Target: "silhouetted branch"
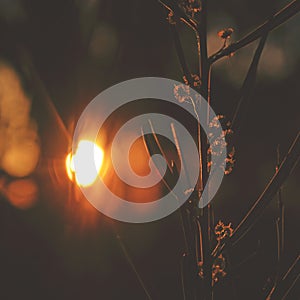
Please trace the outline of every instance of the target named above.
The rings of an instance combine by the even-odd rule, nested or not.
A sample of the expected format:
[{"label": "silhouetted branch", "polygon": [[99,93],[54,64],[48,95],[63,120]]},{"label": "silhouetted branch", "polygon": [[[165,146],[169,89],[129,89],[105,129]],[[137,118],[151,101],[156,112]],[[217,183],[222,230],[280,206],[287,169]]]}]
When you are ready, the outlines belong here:
[{"label": "silhouetted branch", "polygon": [[286,299],[286,298],[292,289],[295,285],[297,281],[300,277],[300,255],[299,255],[286,273],[281,279],[279,283],[276,287],[275,289],[271,290],[271,291],[266,298],[266,300],[282,300]]},{"label": "silhouetted branch", "polygon": [[213,252],[213,256],[216,257],[230,245],[235,245],[240,240],[249,232],[259,219],[266,208],[290,174],[298,162],[300,157],[300,131],[296,137],[286,156],[282,162],[278,170],[274,175],[263,192],[237,227],[228,241],[223,243],[220,247]]},{"label": "silhouetted branch", "polygon": [[196,30],[197,26],[197,23],[186,15],[184,11],[180,8],[176,0],[158,0],[158,2],[162,4],[162,5],[176,16],[176,18],[178,18],[183,22],[185,23],[194,30]]},{"label": "silhouetted branch", "polygon": [[282,162],[278,170],[274,175],[261,195],[237,227],[234,232],[231,238],[231,241],[233,244],[238,242],[241,238],[245,236],[258,220],[262,214],[264,210],[271,201],[278,191],[284,182],[286,180],[297,163],[300,156],[300,131],[296,137],[286,156]]},{"label": "silhouetted branch", "polygon": [[199,51],[200,51],[199,56],[199,66],[200,70],[199,71],[203,89],[204,94],[202,95],[206,100],[208,97],[208,84],[209,66],[208,62],[207,45],[207,0],[203,0],[202,5],[201,16],[199,25],[197,25],[197,33],[198,44],[200,48]]},{"label": "silhouetted branch", "polygon": [[67,128],[62,118],[54,104],[45,86],[32,62],[32,61],[26,49],[22,47],[21,46],[22,52],[22,54],[20,51],[20,56],[21,61],[28,69],[30,73],[32,86],[35,88],[36,94],[38,94],[48,110],[49,111],[50,111],[56,122],[61,132],[65,137],[69,143],[70,145],[72,137]]},{"label": "silhouetted branch", "polygon": [[281,10],[275,14],[272,18],[264,23],[258,27],[253,31],[237,42],[233,43],[219,51],[209,57],[210,64],[214,63],[221,58],[227,56],[244,47],[263,36],[267,33],[271,31],[275,28],[281,25],[300,11],[300,0],[294,0]]},{"label": "silhouetted branch", "polygon": [[[182,270],[182,283],[184,296],[188,299],[200,298],[204,300],[212,299],[212,268],[213,258],[217,257],[224,249],[238,243],[252,228],[260,218],[266,208],[297,164],[300,156],[300,134],[299,132],[289,151],[263,192],[237,227],[230,238],[217,245],[216,249],[211,253],[210,227],[211,221],[211,215],[209,206],[197,211],[193,209],[185,211],[184,217],[187,241],[189,252],[183,261]],[[226,44],[216,53],[208,58],[207,51],[207,0],[202,0],[200,9],[196,19],[183,4],[175,0],[157,0],[170,11],[169,20],[177,54],[182,70],[187,82],[191,87],[195,88],[195,78],[190,72],[177,29],[176,22],[180,20],[191,28],[196,33],[198,51],[199,75],[202,87],[196,86],[210,105],[210,73],[212,64],[223,57],[227,56],[244,47],[258,39],[260,40],[242,87],[238,103],[232,119],[231,128],[239,128],[239,122],[246,104],[251,96],[251,92],[255,84],[258,66],[266,41],[269,32],[285,22],[300,11],[300,0],[294,0],[253,31],[238,41],[227,46]],[[196,192],[191,199],[192,203],[196,202],[204,187],[208,175],[207,168],[207,138],[198,125],[197,139],[200,158],[200,172]],[[283,207],[280,199],[279,207],[280,213],[277,226],[278,238],[278,259],[280,263],[283,246]],[[194,280],[195,269],[194,259],[199,262],[201,278],[201,295],[199,291],[198,280]],[[278,289],[280,275],[279,270],[273,289]],[[190,267],[190,274],[185,271],[184,265]],[[196,219],[197,228],[192,227]],[[190,228],[190,235],[188,235],[188,228]]]},{"label": "silhouetted branch", "polygon": [[239,114],[242,108],[246,106],[247,100],[251,97],[252,93],[252,90],[255,84],[258,66],[264,48],[268,33],[262,37],[256,50],[254,56],[247,74],[242,86],[240,94],[240,98],[239,100],[232,119],[231,125],[231,129],[235,128],[236,130],[239,126],[235,124],[238,123],[241,118],[243,114]]},{"label": "silhouetted branch", "polygon": [[152,298],[149,293],[147,288],[146,288],[145,284],[137,270],[126,248],[120,236],[120,235],[117,234],[116,237],[122,251],[127,261],[135,275],[137,279],[145,293],[147,297],[147,299],[152,300]]},{"label": "silhouetted branch", "polygon": [[[207,0],[202,0],[201,3],[202,6],[200,14],[199,23],[197,26],[196,35],[197,39],[199,62],[199,74],[201,82],[201,89],[202,95],[208,102],[210,105],[210,96],[209,92],[210,88],[209,86],[210,82],[209,78],[210,74],[210,67],[208,63],[207,44]],[[200,242],[200,249],[202,249],[203,254],[203,284],[204,290],[200,293],[204,300],[208,300],[212,299],[212,261],[210,253],[211,246],[210,241],[210,224],[211,206],[209,205],[202,209],[201,215],[199,217],[201,233],[200,231],[199,233],[201,237]],[[199,153],[201,153],[201,162],[202,180],[201,184],[203,189],[208,179],[207,158],[207,136],[198,123],[198,133]]]},{"label": "silhouetted branch", "polygon": [[171,24],[171,31],[173,38],[176,50],[177,55],[182,69],[182,71],[189,85],[192,86],[193,82],[189,68],[185,58],[184,52],[182,46],[178,32],[176,26],[176,24]]}]

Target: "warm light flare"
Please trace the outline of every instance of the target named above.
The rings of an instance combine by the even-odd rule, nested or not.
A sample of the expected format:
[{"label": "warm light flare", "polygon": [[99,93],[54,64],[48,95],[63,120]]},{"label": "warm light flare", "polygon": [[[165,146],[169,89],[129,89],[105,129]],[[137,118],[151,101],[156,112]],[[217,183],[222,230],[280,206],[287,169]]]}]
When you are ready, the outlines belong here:
[{"label": "warm light flare", "polygon": [[[76,150],[75,154],[69,153],[66,158],[66,171],[68,176],[71,181],[75,180],[78,185],[83,187],[92,185],[96,179],[100,172],[103,161],[104,153],[102,149],[98,145],[91,141],[85,140],[80,141]],[[90,157],[91,149],[94,153],[94,157]]]}]

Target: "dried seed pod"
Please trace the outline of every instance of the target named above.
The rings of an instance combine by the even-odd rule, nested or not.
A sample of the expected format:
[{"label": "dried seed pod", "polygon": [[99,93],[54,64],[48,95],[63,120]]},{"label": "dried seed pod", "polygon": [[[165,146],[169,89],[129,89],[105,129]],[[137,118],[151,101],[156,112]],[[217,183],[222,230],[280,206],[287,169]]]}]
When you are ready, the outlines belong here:
[{"label": "dried seed pod", "polygon": [[224,240],[224,239],[232,236],[233,232],[232,224],[230,223],[227,225],[226,225],[221,221],[219,219],[219,221],[215,227],[215,233],[217,241],[221,241]]},{"label": "dried seed pod", "polygon": [[178,102],[182,103],[190,100],[191,98],[190,93],[190,89],[188,85],[184,84],[174,85],[174,95]]},{"label": "dried seed pod", "polygon": [[217,283],[221,278],[225,277],[227,273],[225,272],[226,264],[225,258],[221,253],[215,260],[212,266],[212,280],[213,284]]},{"label": "dried seed pod", "polygon": [[[192,85],[192,87],[200,87],[201,85],[201,81],[200,77],[196,74],[191,74],[191,75],[193,82],[191,83]],[[186,77],[187,76],[183,76],[183,79],[186,85],[189,85],[189,83]]]},{"label": "dried seed pod", "polygon": [[218,36],[223,39],[229,39],[234,31],[234,29],[232,28],[227,28],[222,30],[221,29],[218,33]]},{"label": "dried seed pod", "polygon": [[[213,134],[209,134],[208,137],[210,141],[210,146],[207,151],[207,163],[209,172],[212,166],[211,157],[213,155],[220,156],[225,149],[227,150],[227,156],[224,162],[220,165],[224,170],[225,176],[231,173],[233,169],[235,161],[234,154],[235,156],[235,150],[233,146],[230,150],[225,148],[228,146],[227,141],[224,143],[224,137],[228,140],[233,133],[233,132],[230,128],[230,122],[226,121],[226,118],[222,115],[217,115],[209,124],[210,129],[214,127],[216,128],[220,127],[220,123],[222,127],[222,132],[221,136],[213,136]],[[212,149],[215,149],[213,153]]]},{"label": "dried seed pod", "polygon": [[186,14],[194,18],[196,14],[200,12],[202,8],[202,5],[200,0],[180,0],[179,3],[180,7],[184,10]]}]

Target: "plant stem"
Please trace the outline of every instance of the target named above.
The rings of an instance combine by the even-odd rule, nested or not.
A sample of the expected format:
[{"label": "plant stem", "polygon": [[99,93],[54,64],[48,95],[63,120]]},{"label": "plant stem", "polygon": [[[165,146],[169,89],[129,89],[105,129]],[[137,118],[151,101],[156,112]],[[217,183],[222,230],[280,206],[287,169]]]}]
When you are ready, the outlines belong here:
[{"label": "plant stem", "polygon": [[152,298],[149,293],[144,282],[138,272],[127,250],[119,234],[116,234],[116,238],[125,257],[128,263],[136,277],[141,286],[147,297],[147,299],[152,300]]},{"label": "plant stem", "polygon": [[281,10],[274,15],[273,17],[256,28],[255,30],[248,34],[240,40],[234,43],[233,43],[219,51],[215,53],[209,57],[209,63],[212,64],[218,60],[235,52],[251,43],[264,35],[268,32],[281,25],[294,16],[300,11],[300,0],[294,0]]},{"label": "plant stem", "polygon": [[[278,170],[271,179],[267,186],[258,199],[251,208],[246,215],[242,220],[233,233],[230,239],[230,243],[233,245],[237,244],[252,228],[260,218],[262,214],[267,206],[271,201],[290,174],[299,161],[300,153],[300,131],[296,137],[289,150],[286,156],[282,161]],[[228,245],[227,241],[216,250],[214,256],[218,256]]]},{"label": "plant stem", "polygon": [[[201,81],[201,94],[208,102],[210,105],[210,96],[209,92],[210,90],[209,86],[210,82],[209,78],[210,72],[210,68],[208,60],[207,47],[207,0],[203,0],[199,24],[197,26],[197,41],[198,49],[199,69],[199,73]],[[208,300],[212,299],[213,296],[212,291],[212,273],[211,275],[212,266],[210,238],[211,207],[208,205],[202,209],[200,218],[201,230],[201,236],[203,256],[203,294],[204,292],[203,299]],[[202,160],[202,176],[201,180],[202,192],[208,178],[207,159],[207,147],[208,147],[206,135],[199,123],[198,125],[199,152],[201,152]]]},{"label": "plant stem", "polygon": [[278,170],[274,175],[265,189],[261,195],[240,223],[234,232],[232,236],[232,242],[237,243],[254,225],[258,219],[261,215],[265,208],[276,194],[285,180],[287,179],[291,171],[295,165],[298,161],[300,154],[300,131],[294,141],[287,155],[281,164]]},{"label": "plant stem", "polygon": [[182,69],[182,71],[189,85],[192,86],[193,82],[189,68],[187,63],[185,57],[181,42],[179,36],[176,26],[176,24],[171,24],[171,31],[173,38],[176,50],[177,55]]}]

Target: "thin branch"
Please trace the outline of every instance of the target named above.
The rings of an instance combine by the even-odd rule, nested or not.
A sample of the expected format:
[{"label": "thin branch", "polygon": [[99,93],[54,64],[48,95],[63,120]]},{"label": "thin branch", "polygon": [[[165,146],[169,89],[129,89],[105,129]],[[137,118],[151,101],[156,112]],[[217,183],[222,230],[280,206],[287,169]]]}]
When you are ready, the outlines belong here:
[{"label": "thin branch", "polygon": [[291,170],[293,169],[297,162],[300,155],[300,131],[296,137],[285,158],[282,162],[278,170],[274,175],[261,195],[237,227],[234,232],[231,238],[231,241],[233,244],[237,242],[248,233],[261,216],[264,210],[271,201],[290,174]]},{"label": "thin branch", "polygon": [[[207,99],[208,95],[208,85],[209,67],[207,54],[206,17],[206,1],[202,1],[202,6],[200,22],[199,25],[185,15],[175,1],[169,0],[165,0],[164,2],[160,1],[167,8],[171,11],[175,20],[180,19],[193,29],[197,38],[199,69],[199,75],[201,79],[201,87],[202,93]],[[209,235],[210,231],[209,216],[209,207],[202,210],[200,222],[200,231],[195,229],[195,234],[194,241],[198,243],[194,245],[195,249],[196,263],[197,265],[199,258],[203,259],[203,263],[205,299],[211,298],[211,267],[210,246]],[[206,137],[201,129],[200,124],[198,124],[197,133],[197,138],[199,153],[200,170],[199,179],[197,185],[197,190],[199,199],[203,189],[203,187],[207,177],[207,169],[206,160],[202,157],[206,157],[207,143],[204,143]],[[177,53],[183,72],[187,80],[189,85],[193,87],[193,79],[185,59],[184,53],[175,25],[172,25],[171,27]],[[197,286],[192,289],[198,290]],[[191,217],[194,218],[194,211]],[[197,114],[197,110],[195,110],[196,116]],[[194,282],[197,285],[197,281]]]},{"label": "thin branch", "polygon": [[[151,129],[152,135],[146,135],[142,128],[142,133],[144,144],[150,158],[154,154],[159,154],[163,156],[167,163],[169,169],[171,175],[172,174],[174,178],[179,178],[179,173],[175,163],[169,164],[166,154],[165,154],[156,134],[153,126],[150,119],[149,124]],[[193,253],[192,247],[190,242],[191,240],[191,230],[189,230],[188,218],[185,207],[183,205],[180,209],[180,220],[181,226],[183,233],[184,241],[186,248],[186,252],[189,254]],[[161,174],[158,168],[156,170],[159,174],[162,179],[162,181],[167,189],[177,202],[179,200],[178,196],[174,192],[170,185],[164,178],[164,174]],[[180,158],[180,148],[179,143],[178,142],[177,147],[178,154]],[[174,139],[177,140],[176,132],[174,127],[173,135],[174,133]],[[189,237],[186,236],[189,235]]]},{"label": "thin branch", "polygon": [[62,118],[54,104],[46,88],[35,67],[34,66],[29,54],[28,54],[27,50],[23,47],[21,47],[22,49],[21,61],[23,62],[30,71],[31,77],[31,83],[34,87],[36,91],[36,92],[44,103],[49,111],[50,111],[56,122],[57,123],[60,130],[67,140],[68,140],[69,144],[71,144],[72,137],[67,128]]},{"label": "thin branch", "polygon": [[[200,21],[197,27],[196,33],[198,50],[199,70],[199,74],[201,82],[201,92],[203,96],[208,102],[210,104],[209,86],[210,82],[209,78],[210,74],[210,66],[208,62],[207,45],[207,23],[208,1],[204,0],[201,3]],[[213,298],[212,290],[212,276],[211,272],[212,268],[212,258],[210,252],[211,247],[210,240],[210,222],[211,208],[209,205],[202,209],[200,218],[201,232],[200,248],[203,252],[203,276],[204,274],[203,285],[204,290],[200,292],[203,296],[203,299],[208,300]],[[207,162],[207,138],[205,133],[198,123],[198,135],[199,153],[201,153],[202,173],[200,186],[204,187],[208,177]]]},{"label": "thin branch", "polygon": [[[280,187],[277,194],[278,200],[278,204],[277,202],[278,208],[278,215],[276,221],[277,246],[277,267],[274,285],[274,289],[278,283],[280,277],[281,269],[281,264],[284,247],[284,207],[282,199],[282,188]],[[277,163],[276,170],[278,173],[278,171],[280,164],[280,145],[278,145],[277,150]]]},{"label": "thin branch", "polygon": [[252,259],[257,256],[258,252],[260,249],[260,243],[259,241],[257,248],[256,247],[255,251],[250,254],[235,266],[231,269],[231,272],[235,272],[237,270],[242,267]]},{"label": "thin branch", "polygon": [[270,292],[266,298],[266,300],[284,300],[295,285],[297,281],[300,277],[300,254],[296,259],[285,274],[281,279],[280,282],[276,288]]},{"label": "thin branch", "polygon": [[188,17],[185,13],[179,6],[175,0],[158,0],[159,4],[160,3],[167,9],[171,12],[172,12],[174,16],[175,16],[194,30],[196,30],[197,26],[196,22]]},{"label": "thin branch", "polygon": [[190,71],[187,63],[185,57],[183,49],[179,36],[176,26],[176,24],[171,24],[171,31],[173,38],[176,50],[177,55],[182,69],[182,71],[189,85],[192,86],[193,84],[193,80],[191,76],[191,72]]},{"label": "thin branch", "polygon": [[286,298],[290,292],[294,287],[296,283],[299,279],[300,278],[300,274],[298,274],[294,280],[292,282],[286,291],[281,299],[282,300],[286,300]]},{"label": "thin branch", "polygon": [[203,89],[204,95],[203,95],[207,100],[208,94],[208,84],[209,66],[208,62],[207,41],[207,0],[203,0],[202,2],[202,6],[200,22],[198,26],[197,25],[198,39],[199,39],[198,43],[200,47],[199,52],[200,57],[199,58],[200,77],[202,82]]},{"label": "thin branch", "polygon": [[[163,149],[155,132],[154,126],[153,125],[150,119],[148,121],[150,129],[152,134],[150,135],[146,135],[142,127],[142,134],[145,147],[149,155],[150,158],[152,155],[159,154],[164,158],[167,164],[168,171],[172,174],[173,170],[173,169],[164,150]],[[161,174],[160,175],[163,179],[163,174]],[[157,170],[158,171],[159,171],[158,167]]]},{"label": "thin branch", "polygon": [[300,11],[300,0],[294,0],[281,10],[275,14],[272,18],[261,25],[255,29],[255,30],[248,34],[240,40],[234,43],[233,43],[219,51],[209,57],[209,63],[212,64],[218,60],[233,53],[249,44],[263,36],[268,32],[272,31],[272,30],[281,25],[294,16]]},{"label": "thin branch", "polygon": [[[279,213],[278,220],[280,239],[280,257],[281,257],[284,250],[284,244],[285,236],[284,238],[285,224],[285,209],[282,198],[282,189],[281,187],[278,191],[278,205]],[[278,145],[277,152],[277,166],[276,171],[278,171],[280,164],[281,159],[280,150],[280,145]]]},{"label": "thin branch", "polygon": [[[190,239],[188,239],[187,235],[190,234],[190,231],[188,231],[188,227],[189,227],[187,223],[188,222],[187,217],[187,213],[184,207],[182,206],[181,205],[179,213],[181,226],[183,234],[186,251],[187,253],[191,253],[192,252],[191,247],[189,243]],[[175,178],[179,178],[179,173],[177,167],[175,163],[173,163],[173,173],[175,176]],[[177,200],[178,202],[178,197]]]},{"label": "thin branch", "polygon": [[214,253],[215,257],[219,255],[230,244],[234,245],[246,235],[252,228],[260,218],[262,214],[267,206],[271,201],[278,191],[282,184],[286,181],[290,174],[297,164],[299,160],[300,156],[300,131],[296,137],[286,156],[282,162],[278,170],[274,175],[268,184],[263,192],[237,227],[228,242],[223,243]]},{"label": "thin branch", "polygon": [[183,300],[186,300],[187,299],[186,296],[187,291],[186,293],[185,282],[184,270],[183,261],[183,256],[182,259],[180,261],[180,270],[181,280],[181,284],[183,296]]},{"label": "thin branch", "polygon": [[189,171],[187,170],[185,158],[182,154],[182,153],[179,140],[178,139],[175,126],[174,123],[171,123],[170,125],[172,133],[173,136],[176,149],[181,162],[181,173],[182,171],[185,175],[187,183],[190,188],[193,188],[193,186],[192,186],[189,174]]},{"label": "thin branch", "polygon": [[231,125],[231,130],[233,127],[236,128],[239,126],[235,124],[238,123],[240,119],[242,114],[239,114],[242,108],[246,106],[247,101],[251,96],[251,92],[255,84],[256,80],[257,71],[260,59],[264,48],[268,33],[261,38],[258,46],[253,57],[253,59],[250,66],[247,74],[242,86],[240,94],[240,98],[236,107],[232,120]]},{"label": "thin branch", "polygon": [[144,291],[146,295],[149,300],[152,300],[152,298],[149,293],[146,287],[144,282],[143,281],[136,268],[128,252],[120,236],[120,235],[117,234],[116,237],[119,243],[121,249],[126,259],[132,270],[136,276],[136,277]]}]

